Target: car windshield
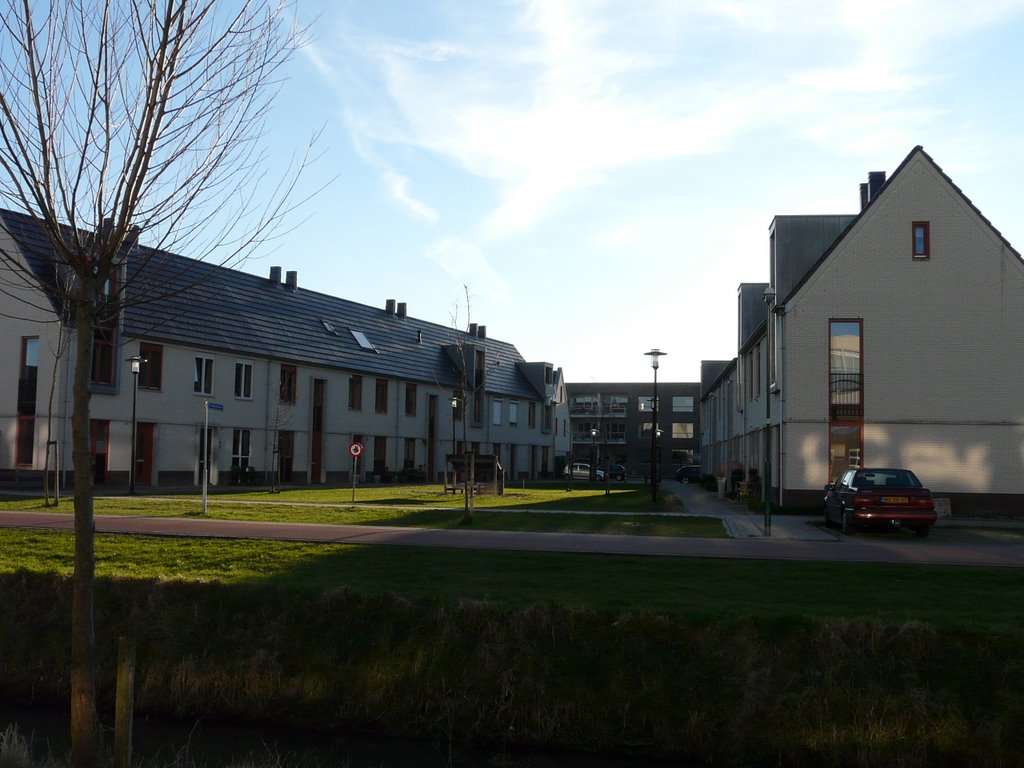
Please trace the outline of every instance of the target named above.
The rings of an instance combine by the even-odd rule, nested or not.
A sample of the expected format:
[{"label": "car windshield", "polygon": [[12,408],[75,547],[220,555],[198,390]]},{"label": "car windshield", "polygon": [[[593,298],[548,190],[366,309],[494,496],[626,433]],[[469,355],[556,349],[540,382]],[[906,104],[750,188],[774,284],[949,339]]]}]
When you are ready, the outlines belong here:
[{"label": "car windshield", "polygon": [[912,471],[897,469],[886,469],[882,470],[865,470],[857,472],[851,485],[857,488],[884,487],[921,488],[922,484]]}]

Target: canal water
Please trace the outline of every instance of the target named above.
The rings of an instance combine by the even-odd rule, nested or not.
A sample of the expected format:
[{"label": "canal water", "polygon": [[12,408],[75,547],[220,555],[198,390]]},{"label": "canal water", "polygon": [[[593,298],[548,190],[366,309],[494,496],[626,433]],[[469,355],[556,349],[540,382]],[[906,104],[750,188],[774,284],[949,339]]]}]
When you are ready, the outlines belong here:
[{"label": "canal water", "polygon": [[[467,751],[449,747],[448,743],[385,738],[372,738],[281,727],[260,727],[205,720],[182,720],[136,716],[133,726],[134,765],[140,768],[242,768],[443,768],[645,768],[668,765],[662,762],[566,753],[539,753],[514,750],[500,751]],[[0,701],[0,735],[13,724],[20,736],[31,741],[36,759],[67,756],[69,726],[66,706]],[[105,742],[113,744],[113,733],[105,733]]]}]

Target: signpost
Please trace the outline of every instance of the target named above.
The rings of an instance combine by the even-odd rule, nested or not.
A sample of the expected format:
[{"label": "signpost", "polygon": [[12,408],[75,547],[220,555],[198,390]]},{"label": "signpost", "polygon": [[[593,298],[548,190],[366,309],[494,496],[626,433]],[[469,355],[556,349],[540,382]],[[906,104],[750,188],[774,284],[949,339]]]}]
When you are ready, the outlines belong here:
[{"label": "signpost", "polygon": [[211,402],[204,399],[204,431],[202,437],[201,453],[202,459],[202,515],[207,516],[208,496],[208,490],[211,442],[209,436],[209,411],[224,411],[223,404]]},{"label": "signpost", "polygon": [[352,502],[354,503],[356,499],[356,481],[358,462],[359,457],[363,450],[362,444],[358,442],[352,442],[349,448],[349,452],[352,457]]}]

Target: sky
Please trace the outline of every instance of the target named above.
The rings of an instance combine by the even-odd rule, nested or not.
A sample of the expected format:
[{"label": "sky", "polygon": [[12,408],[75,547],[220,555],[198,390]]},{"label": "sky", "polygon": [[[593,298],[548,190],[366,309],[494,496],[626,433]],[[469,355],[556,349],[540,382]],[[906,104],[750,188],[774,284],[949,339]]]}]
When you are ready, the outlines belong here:
[{"label": "sky", "polygon": [[1018,251],[1024,250],[1024,98],[1024,0],[852,0],[615,0],[298,0],[298,17],[311,25],[309,41],[294,57],[268,123],[267,144],[282,163],[320,130],[317,161],[305,172],[298,195],[311,194],[287,236],[246,263],[243,270],[266,276],[272,264],[298,272],[299,286],[382,308],[388,298],[407,303],[410,315],[447,326],[487,325],[489,336],[513,343],[527,360],[552,362],[572,382],[649,382],[651,348],[663,350],[658,381],[699,381],[701,360],[729,360],[737,354],[736,300],[739,283],[768,281],[768,229],[775,215],[857,213],[860,187],[871,170],[891,172],[920,144]]}]

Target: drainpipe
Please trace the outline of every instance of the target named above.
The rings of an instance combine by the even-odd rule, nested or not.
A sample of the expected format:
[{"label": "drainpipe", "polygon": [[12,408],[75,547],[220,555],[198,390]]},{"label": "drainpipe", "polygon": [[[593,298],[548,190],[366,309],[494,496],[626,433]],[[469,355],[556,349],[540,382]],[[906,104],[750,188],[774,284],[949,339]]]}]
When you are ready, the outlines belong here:
[{"label": "drainpipe", "polygon": [[778,485],[779,501],[779,506],[784,507],[785,472],[786,444],[785,417],[786,391],[784,374],[785,370],[785,334],[784,330],[785,304],[778,315],[779,321],[776,328],[777,334],[777,367],[780,390],[779,419],[780,424],[778,465],[779,481]]},{"label": "drainpipe", "polygon": [[263,461],[264,471],[264,476],[263,481],[265,482],[270,461],[267,454],[272,450],[270,425],[271,415],[271,380],[272,360],[267,357],[266,364],[266,383],[265,406],[264,443],[264,457]]}]

